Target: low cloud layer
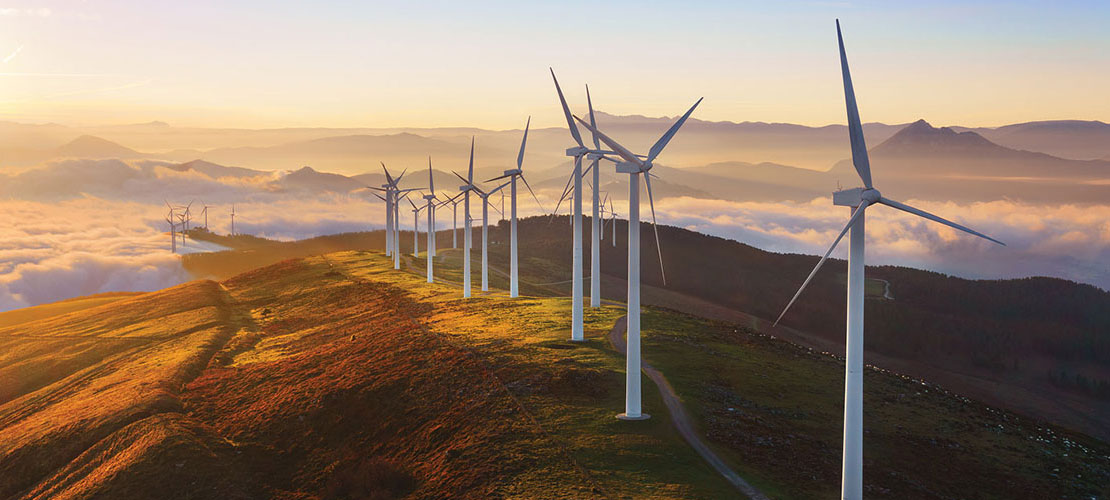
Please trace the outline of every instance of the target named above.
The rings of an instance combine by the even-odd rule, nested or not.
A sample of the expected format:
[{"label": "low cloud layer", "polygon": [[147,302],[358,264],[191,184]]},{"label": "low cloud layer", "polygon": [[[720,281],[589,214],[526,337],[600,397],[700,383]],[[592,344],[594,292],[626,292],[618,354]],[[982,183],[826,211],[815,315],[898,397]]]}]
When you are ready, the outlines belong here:
[{"label": "low cloud layer", "polygon": [[[883,206],[868,209],[866,225],[868,264],[904,265],[972,278],[1011,278],[1031,276],[1054,276],[1095,285],[1110,290],[1110,206],[1043,206],[1003,201],[969,204],[909,200],[908,204],[965,225],[1003,241],[1008,245],[1003,247],[933,222]],[[820,198],[807,203],[743,203],[682,198],[660,200],[656,206],[661,222],[736,240],[776,252],[823,254],[842,229],[849,216],[848,208],[832,206],[830,198]],[[833,254],[843,259],[847,253],[846,239]]]},{"label": "low cloud layer", "polygon": [[[0,311],[100,292],[157,290],[190,279],[177,256],[170,253],[164,198],[181,205],[193,199],[193,225],[203,225],[202,202],[209,204],[208,223],[213,232],[229,233],[231,204],[235,203],[237,232],[285,240],[383,227],[384,205],[364,189],[338,193],[288,181],[288,172],[247,173],[227,170],[183,171],[158,161],[67,160],[3,179],[0,227]],[[1040,275],[1055,276],[1110,288],[1110,206],[1043,206],[1001,201],[975,204],[908,200],[912,205],[965,224],[1007,242],[1005,248],[884,206],[868,210],[868,263],[905,265],[974,278],[1007,278]],[[827,197],[804,203],[741,203],[681,197],[656,200],[659,222],[733,239],[771,251],[822,254],[847,220],[848,209],[833,206]],[[539,214],[530,195],[521,190],[520,216]],[[558,192],[548,190],[538,193],[549,210]],[[212,246],[190,241],[185,251],[212,251]],[[411,227],[411,212],[406,207],[400,212],[403,227]],[[450,227],[450,210],[440,215],[440,228]],[[626,201],[613,201],[618,213],[627,214]],[[474,216],[480,215],[480,203],[473,201]],[[834,255],[845,256],[846,243]],[[640,214],[650,216],[646,202]]]}]

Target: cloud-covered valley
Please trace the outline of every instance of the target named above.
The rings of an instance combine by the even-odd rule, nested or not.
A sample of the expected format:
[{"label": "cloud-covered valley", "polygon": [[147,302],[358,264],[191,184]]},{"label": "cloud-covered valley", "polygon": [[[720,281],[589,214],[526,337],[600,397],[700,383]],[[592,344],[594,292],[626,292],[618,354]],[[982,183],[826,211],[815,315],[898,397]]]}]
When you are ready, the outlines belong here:
[{"label": "cloud-covered valley", "polygon": [[[230,230],[230,205],[235,203],[237,232],[279,239],[293,239],[382,227],[383,205],[357,180],[309,170],[265,172],[194,162],[185,166],[155,160],[63,160],[2,178],[0,209],[7,216],[0,220],[0,309],[6,310],[100,292],[155,290],[191,279],[170,249],[164,199],[180,205],[193,201],[194,225],[202,224],[201,204],[209,205],[208,220],[211,230],[224,234]],[[1110,205],[1042,205],[1011,201],[964,203],[907,200],[916,206],[960,222],[1008,242],[1003,248],[882,206],[868,211],[868,263],[904,265],[975,278],[1006,278],[1039,275],[1057,276],[1110,289]],[[846,222],[847,210],[833,206],[827,197],[805,202],[742,202],[673,197],[656,201],[660,222],[733,239],[775,252],[822,254]],[[540,213],[526,192],[522,191],[521,217]],[[548,210],[554,206],[555,189],[541,189],[539,196]],[[186,251],[202,251],[214,249],[191,241]],[[402,209],[401,222],[407,227],[412,213]],[[450,226],[450,213],[440,218],[441,229]],[[627,214],[627,204],[616,200],[617,212]]]}]

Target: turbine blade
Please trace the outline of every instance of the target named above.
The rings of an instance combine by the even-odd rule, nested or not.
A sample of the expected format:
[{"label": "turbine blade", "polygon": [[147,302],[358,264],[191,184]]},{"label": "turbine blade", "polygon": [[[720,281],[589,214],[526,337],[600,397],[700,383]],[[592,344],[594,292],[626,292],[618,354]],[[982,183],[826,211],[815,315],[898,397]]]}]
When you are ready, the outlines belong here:
[{"label": "turbine blade", "polygon": [[506,174],[493,178],[489,179],[483,182],[490,182],[510,177],[515,174]]},{"label": "turbine blade", "polygon": [[506,182],[489,191],[488,194],[491,195],[501,190],[510,184],[509,182]]},{"label": "turbine blade", "polygon": [[579,146],[584,146],[584,145],[579,132],[575,124],[563,93],[552,68],[549,68],[555,84],[562,108],[572,137]]},{"label": "turbine blade", "polygon": [[429,190],[434,194],[435,190],[434,189],[434,184],[432,170],[432,165],[431,158],[430,155],[428,160],[429,164]]},{"label": "turbine blade", "polygon": [[517,163],[518,169],[522,171],[522,165],[524,157],[525,149],[528,133],[530,126],[530,116],[529,116],[526,124],[526,128],[524,132],[520,149],[518,154]]},{"label": "turbine blade", "polygon": [[[586,86],[587,99],[590,123],[593,128],[596,129],[596,124],[594,112],[592,105],[592,101],[590,95],[588,84]],[[592,136],[595,147],[595,149],[600,149],[600,145],[598,137],[596,133],[592,133]]]},{"label": "turbine blade", "polygon": [[965,226],[949,221],[940,217],[924,211],[896,201],[881,196],[879,203],[937,222],[968,233],[985,239],[1003,246],[1007,246],[1003,242],[971,229]]},{"label": "turbine blade", "polygon": [[872,180],[870,171],[869,160],[853,86],[851,79],[839,22],[837,19],[836,23],[843,82],[852,155],[853,164],[865,187],[872,188]]},{"label": "turbine blade", "polygon": [[472,135],[472,142],[471,146],[469,163],[468,174],[468,179],[467,183],[472,185],[473,179],[473,174],[474,152],[474,138]]},{"label": "turbine blade", "polygon": [[385,165],[384,162],[381,162],[382,167],[387,179],[387,181],[390,185],[394,185],[394,182]]},{"label": "turbine blade", "polygon": [[456,172],[452,171],[453,174],[465,183],[468,184],[470,184],[469,183],[466,178],[462,177],[461,175]]},{"label": "turbine blade", "polygon": [[545,212],[538,198],[523,175],[520,175],[521,180],[522,180],[529,191],[540,208],[541,212]]},{"label": "turbine blade", "polygon": [[650,163],[657,157],[681,127],[704,98],[699,98],[689,110],[666,131],[654,145],[650,148],[646,162]]},{"label": "turbine blade", "polygon": [[597,136],[619,155],[627,161],[642,167],[644,162],[637,157],[637,156],[603,133],[595,127],[591,126],[576,116],[574,118],[580,122],[590,131],[597,134]]},{"label": "turbine blade", "polygon": [[566,186],[565,184],[564,190],[558,201],[556,206],[552,214],[551,221],[553,218],[557,213],[561,205],[561,202],[566,199],[570,192],[570,185],[574,178],[573,173],[569,177]]},{"label": "turbine blade", "polygon": [[650,176],[645,176],[647,190],[652,216],[652,221],[658,254],[663,285],[665,286],[666,284],[665,272],[663,262],[656,218],[654,207],[653,197],[650,179]]},{"label": "turbine blade", "polygon": [[861,217],[868,205],[865,200],[853,214],[843,229],[800,287],[779,316],[772,326],[776,326],[779,322],[805,289],[833,251],[854,223]]}]

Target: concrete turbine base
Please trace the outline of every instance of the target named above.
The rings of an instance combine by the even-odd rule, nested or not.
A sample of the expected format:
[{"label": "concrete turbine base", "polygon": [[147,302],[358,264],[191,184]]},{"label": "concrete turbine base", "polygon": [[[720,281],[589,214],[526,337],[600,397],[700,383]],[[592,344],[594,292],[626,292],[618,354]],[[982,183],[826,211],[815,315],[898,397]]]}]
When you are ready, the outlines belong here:
[{"label": "concrete turbine base", "polygon": [[636,421],[647,420],[651,418],[650,414],[642,413],[638,416],[630,416],[626,413],[621,413],[615,416],[618,420],[629,421]]}]

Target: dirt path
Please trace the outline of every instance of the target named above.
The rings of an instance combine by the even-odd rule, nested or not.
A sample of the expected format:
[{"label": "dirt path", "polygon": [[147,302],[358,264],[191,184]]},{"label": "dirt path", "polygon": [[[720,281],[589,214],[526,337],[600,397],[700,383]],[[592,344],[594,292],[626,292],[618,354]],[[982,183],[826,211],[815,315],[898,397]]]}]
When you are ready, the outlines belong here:
[{"label": "dirt path", "polygon": [[[642,362],[642,368],[645,374],[655,383],[659,390],[676,429],[679,433],[696,452],[739,491],[751,499],[766,500],[765,496],[733,470],[720,458],[701,440],[692,423],[689,416],[676,393],[662,373],[646,362]],[[625,355],[626,349],[625,339],[623,334],[626,330],[626,316],[621,316],[615,323],[608,336],[610,342],[618,352]]]}]

